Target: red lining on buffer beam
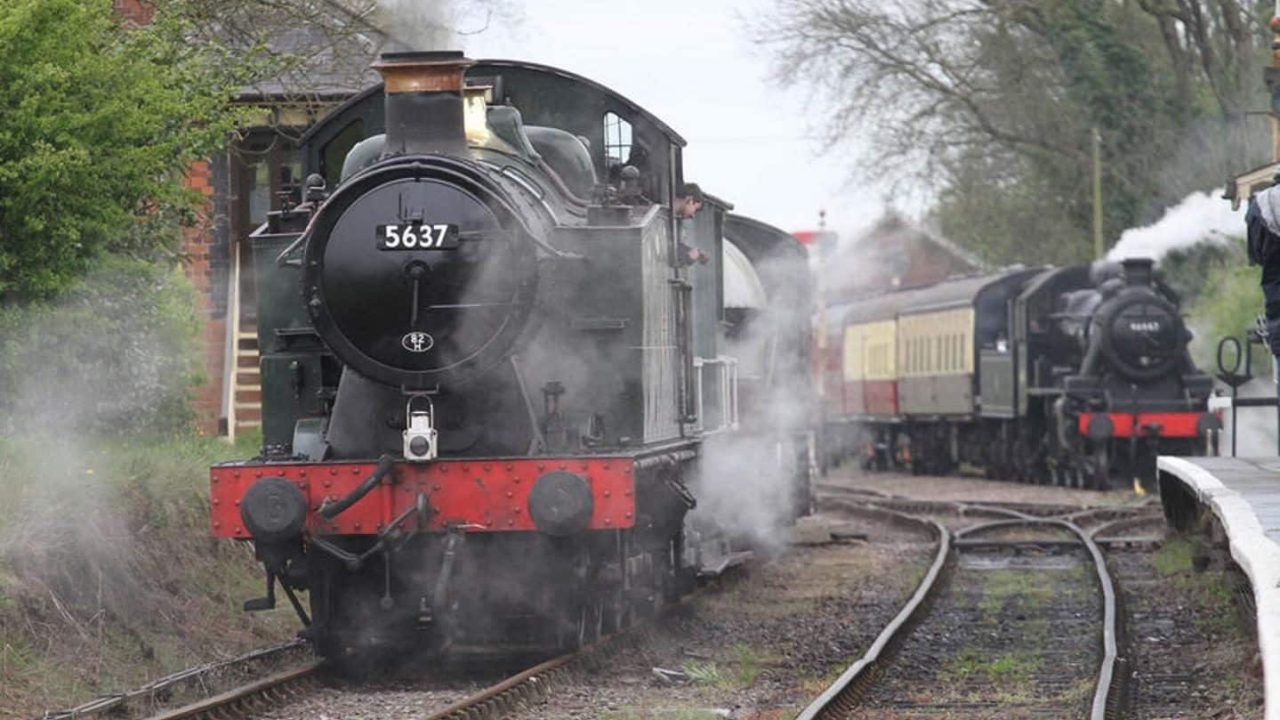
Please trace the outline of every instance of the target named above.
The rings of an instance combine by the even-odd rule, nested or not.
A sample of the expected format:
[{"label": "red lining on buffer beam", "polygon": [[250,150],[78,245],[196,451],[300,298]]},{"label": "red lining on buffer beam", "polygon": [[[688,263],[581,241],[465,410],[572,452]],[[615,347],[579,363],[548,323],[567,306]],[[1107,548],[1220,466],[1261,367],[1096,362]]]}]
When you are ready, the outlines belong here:
[{"label": "red lining on buffer beam", "polygon": [[560,469],[585,477],[591,488],[595,508],[588,529],[610,530],[634,527],[635,505],[634,457],[569,458],[440,460],[423,463],[399,462],[376,488],[331,521],[326,521],[316,513],[324,499],[342,500],[375,471],[376,462],[342,462],[221,465],[210,470],[211,529],[214,536],[246,539],[250,537],[239,515],[240,497],[261,477],[284,477],[302,490],[309,505],[307,528],[311,534],[373,535],[417,503],[418,493],[425,493],[431,510],[428,531],[442,531],[451,526],[469,526],[467,532],[537,531],[528,512],[528,496],[539,476]]},{"label": "red lining on buffer beam", "polygon": [[[1137,416],[1138,436],[1150,436],[1184,438],[1195,438],[1199,436],[1199,419],[1203,413],[1195,412],[1139,412]],[[1079,416],[1078,427],[1081,434],[1087,434],[1089,420],[1098,415],[1107,415],[1111,420],[1114,427],[1113,437],[1131,437],[1134,433],[1134,413],[1084,413]],[[1150,432],[1145,429],[1152,426],[1159,426],[1158,432]]]}]

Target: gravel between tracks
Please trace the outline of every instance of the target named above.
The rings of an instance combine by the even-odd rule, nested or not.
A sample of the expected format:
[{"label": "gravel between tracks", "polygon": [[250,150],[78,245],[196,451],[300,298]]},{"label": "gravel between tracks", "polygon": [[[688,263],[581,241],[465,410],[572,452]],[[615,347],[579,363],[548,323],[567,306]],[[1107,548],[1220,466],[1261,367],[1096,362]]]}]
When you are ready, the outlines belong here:
[{"label": "gravel between tracks", "polygon": [[385,720],[417,718],[439,710],[483,688],[485,683],[457,683],[449,687],[422,688],[411,684],[398,683],[357,687],[337,685],[324,687],[287,706],[255,715],[256,720]]},{"label": "gravel between tracks", "polygon": [[962,552],[930,613],[911,634],[864,699],[864,707],[850,716],[859,720],[875,718],[962,718],[1005,719],[1083,717],[1093,690],[1099,653],[1101,599],[1085,552],[1047,553],[1033,551]]},{"label": "gravel between tracks", "polygon": [[1191,558],[1197,546],[1187,539],[1171,538],[1158,552],[1116,551],[1108,552],[1109,563],[1124,601],[1128,624],[1130,664],[1133,680],[1133,711],[1130,716],[1136,720],[1261,718],[1263,694],[1257,648],[1231,596],[1236,578],[1216,566],[1197,573]]},{"label": "gravel between tracks", "polygon": [[[835,529],[866,534],[870,542],[847,542],[818,546],[795,546],[771,561],[754,564],[746,574],[709,591],[670,617],[634,648],[623,651],[597,670],[576,674],[544,705],[532,708],[521,717],[543,720],[601,719],[610,720],[735,718],[774,719],[792,717],[852,657],[860,654],[906,599],[926,569],[933,545],[922,537],[872,521],[833,519]],[[672,670],[684,675],[672,682],[659,679],[653,668]]]}]

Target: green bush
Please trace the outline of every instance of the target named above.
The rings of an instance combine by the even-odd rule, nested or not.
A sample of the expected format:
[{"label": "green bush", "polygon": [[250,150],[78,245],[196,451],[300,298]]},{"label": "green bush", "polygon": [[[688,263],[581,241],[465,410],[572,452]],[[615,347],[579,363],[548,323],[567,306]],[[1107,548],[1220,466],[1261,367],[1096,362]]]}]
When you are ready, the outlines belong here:
[{"label": "green bush", "polygon": [[70,430],[109,434],[139,432],[166,433],[189,429],[192,421],[191,395],[201,378],[196,337],[200,326],[194,290],[180,270],[114,256],[104,256],[95,270],[54,301],[0,308],[0,432],[59,433]]},{"label": "green bush", "polygon": [[228,103],[237,86],[234,71],[216,63],[212,50],[192,41],[190,31],[177,13],[162,13],[146,28],[131,28],[119,22],[111,0],[3,0],[0,4],[0,186],[0,302],[53,296],[96,265],[105,252],[127,252],[139,257],[173,248],[178,234],[138,232],[151,226],[150,219],[173,217],[200,200],[198,194],[184,190],[178,180],[190,162],[223,145],[239,114]]}]

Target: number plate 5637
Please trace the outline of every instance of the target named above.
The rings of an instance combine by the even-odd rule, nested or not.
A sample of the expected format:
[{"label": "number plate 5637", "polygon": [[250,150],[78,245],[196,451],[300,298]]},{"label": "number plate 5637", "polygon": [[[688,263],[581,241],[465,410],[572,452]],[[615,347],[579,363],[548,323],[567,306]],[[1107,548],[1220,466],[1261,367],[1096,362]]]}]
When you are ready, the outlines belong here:
[{"label": "number plate 5637", "polygon": [[378,249],[383,250],[451,250],[459,247],[459,230],[456,224],[433,224],[425,222],[410,222],[406,223],[378,225],[376,229]]}]

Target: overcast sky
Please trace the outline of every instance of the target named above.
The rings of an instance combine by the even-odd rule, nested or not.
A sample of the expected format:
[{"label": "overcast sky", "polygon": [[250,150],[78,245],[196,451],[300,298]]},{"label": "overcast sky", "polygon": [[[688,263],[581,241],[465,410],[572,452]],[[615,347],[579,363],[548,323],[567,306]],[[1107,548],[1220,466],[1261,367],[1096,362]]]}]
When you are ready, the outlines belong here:
[{"label": "overcast sky", "polygon": [[880,213],[880,192],[848,183],[851,154],[846,148],[833,157],[821,152],[819,106],[806,107],[806,91],[781,89],[770,80],[770,52],[753,44],[743,19],[753,17],[769,7],[769,0],[613,0],[604,3],[576,0],[516,0],[522,9],[518,23],[501,22],[485,32],[464,38],[468,56],[530,60],[564,68],[609,86],[659,116],[690,142],[685,149],[685,178],[700,183],[706,191],[735,203],[736,211],[790,230],[815,228],[820,208],[828,212],[828,226],[842,231],[864,226]]}]

